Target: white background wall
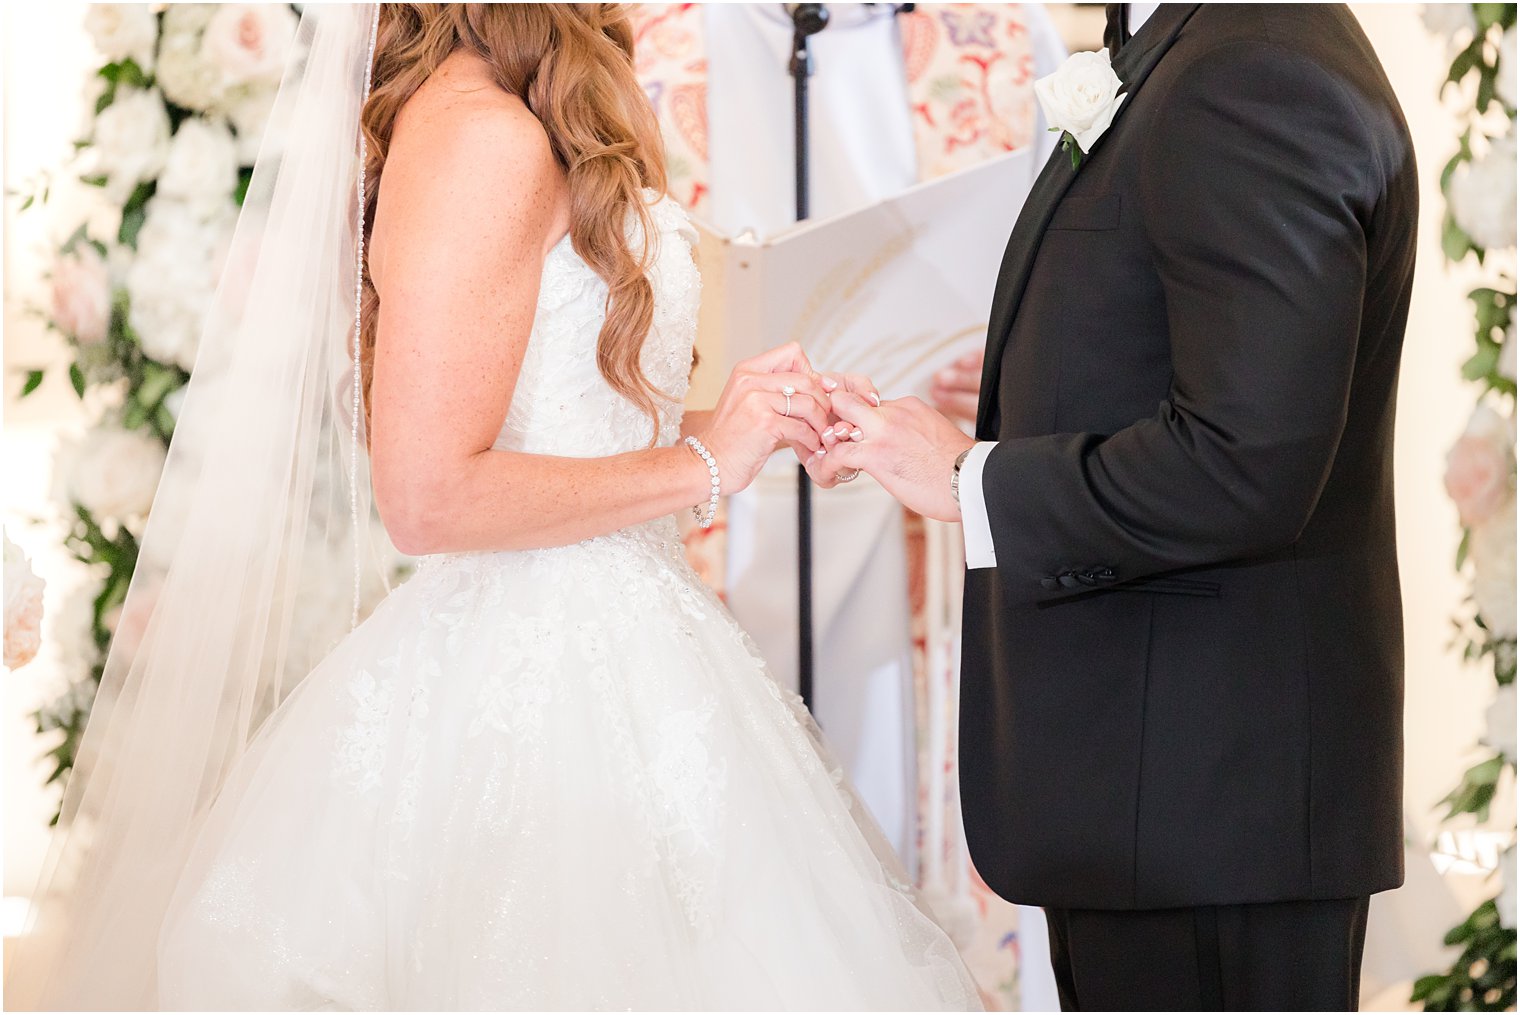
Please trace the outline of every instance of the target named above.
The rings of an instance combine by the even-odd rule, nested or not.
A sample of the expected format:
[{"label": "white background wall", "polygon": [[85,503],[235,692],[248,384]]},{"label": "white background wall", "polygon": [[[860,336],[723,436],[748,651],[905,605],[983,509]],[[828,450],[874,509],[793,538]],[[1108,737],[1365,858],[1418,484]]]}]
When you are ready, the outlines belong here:
[{"label": "white background wall", "polygon": [[[1436,98],[1449,62],[1439,43],[1423,33],[1416,4],[1363,4],[1355,7],[1402,100],[1418,149],[1422,183],[1421,252],[1401,382],[1397,452],[1400,555],[1406,602],[1407,684],[1407,807],[1411,824],[1421,836],[1434,831],[1432,807],[1449,789],[1469,762],[1492,681],[1462,666],[1450,649],[1450,617],[1465,593],[1451,566],[1457,532],[1456,515],[1440,486],[1444,452],[1465,422],[1474,394],[1458,380],[1458,368],[1471,348],[1471,314],[1463,295],[1473,284],[1472,272],[1448,270],[1438,249],[1440,202],[1435,180],[1454,146],[1453,120]],[[18,525],[23,516],[46,511],[47,457],[56,429],[79,423],[79,410],[59,371],[26,403],[15,402],[19,369],[61,362],[56,344],[26,309],[44,299],[40,283],[50,238],[66,236],[78,220],[50,222],[36,212],[18,214],[12,197],[4,211],[4,433],[0,445],[0,509],[15,540],[37,557],[37,570],[52,581],[49,606],[67,583],[67,562],[55,547],[56,533]],[[83,4],[51,2],[2,5],[4,184],[8,192],[64,157],[82,119],[82,82],[93,57],[79,25]],[[27,894],[45,847],[44,821],[54,802],[39,790],[40,771],[34,761],[45,747],[30,734],[28,715],[51,679],[47,659],[3,679],[0,726],[3,738],[4,895]],[[1440,915],[1432,912],[1426,934],[1438,937]],[[1456,890],[1470,898],[1477,887],[1460,883]]]}]

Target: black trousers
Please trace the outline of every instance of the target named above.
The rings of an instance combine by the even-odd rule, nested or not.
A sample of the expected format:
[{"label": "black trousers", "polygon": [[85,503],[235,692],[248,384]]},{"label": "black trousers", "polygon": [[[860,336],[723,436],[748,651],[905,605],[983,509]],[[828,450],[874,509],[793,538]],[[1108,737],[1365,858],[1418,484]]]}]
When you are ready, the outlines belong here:
[{"label": "black trousers", "polygon": [[1289,902],[1143,911],[1047,909],[1051,955],[1062,1008],[1066,1011],[1356,1011],[1359,1003],[1359,983],[1369,899],[1362,897],[1343,900]]}]

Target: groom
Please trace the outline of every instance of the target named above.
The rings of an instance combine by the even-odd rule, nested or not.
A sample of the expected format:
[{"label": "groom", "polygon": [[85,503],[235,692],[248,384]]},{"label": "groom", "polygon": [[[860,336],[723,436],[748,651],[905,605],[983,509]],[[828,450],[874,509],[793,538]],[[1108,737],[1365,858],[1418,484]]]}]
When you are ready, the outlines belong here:
[{"label": "groom", "polygon": [[1113,123],[1096,140],[1085,130],[1080,166],[1058,149],[1035,186],[1010,238],[993,304],[975,442],[916,399],[876,405],[843,391],[833,399],[844,438],[807,463],[824,486],[866,469],[912,509],[965,523],[968,566],[961,702],[961,768],[966,832],[978,872],[1005,898],[1047,907],[1057,982],[1066,1009],[1355,1009],[1369,895],[1401,884],[1401,601],[1395,555],[1392,446],[1396,381],[1411,288],[1417,196],[1412,144],[1394,94],[1354,17],[1341,5],[1109,5],[1109,44],[1124,96]]}]

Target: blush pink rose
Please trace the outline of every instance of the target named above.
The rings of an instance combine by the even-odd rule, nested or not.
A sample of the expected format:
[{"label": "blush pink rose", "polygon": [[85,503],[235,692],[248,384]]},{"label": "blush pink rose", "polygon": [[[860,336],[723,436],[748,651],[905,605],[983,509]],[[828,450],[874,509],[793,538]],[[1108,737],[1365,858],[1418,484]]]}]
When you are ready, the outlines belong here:
[{"label": "blush pink rose", "polygon": [[1445,483],[1448,494],[1456,505],[1463,525],[1469,527],[1480,525],[1502,507],[1513,490],[1515,472],[1513,438],[1508,421],[1487,406],[1480,406],[1474,414],[1467,429],[1448,453]]},{"label": "blush pink rose", "polygon": [[254,84],[274,85],[279,83],[296,31],[297,19],[287,4],[220,4],[206,27],[202,42],[203,52],[221,72],[225,82],[231,85]]},{"label": "blush pink rose", "polygon": [[53,266],[51,278],[51,308],[53,321],[63,332],[83,346],[100,343],[106,336],[111,314],[111,288],[108,268],[105,260],[90,243],[78,243],[71,252],[61,254]]}]

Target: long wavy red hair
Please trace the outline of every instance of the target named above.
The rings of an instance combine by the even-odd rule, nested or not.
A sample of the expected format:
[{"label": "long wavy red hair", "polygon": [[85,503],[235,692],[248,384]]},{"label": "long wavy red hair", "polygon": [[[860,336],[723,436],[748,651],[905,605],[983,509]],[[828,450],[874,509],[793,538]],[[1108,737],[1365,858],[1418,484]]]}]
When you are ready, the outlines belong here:
[{"label": "long wavy red hair", "polygon": [[[544,126],[556,158],[567,174],[571,211],[570,235],[575,252],[608,284],[606,315],[598,338],[598,367],[610,386],[644,410],[658,424],[656,396],[661,394],[641,369],[641,352],[653,321],[653,293],[647,275],[651,243],[635,254],[625,232],[632,217],[647,236],[655,235],[642,188],[665,192],[663,149],[656,117],[633,72],[633,33],[624,5],[605,3],[382,4],[374,56],[372,89],[360,119],[367,140],[365,232],[372,229],[379,187],[396,118],[407,101],[449,55],[462,48],[485,60],[500,88],[520,98]],[[364,267],[361,316],[361,363],[366,420],[381,301]]]}]

